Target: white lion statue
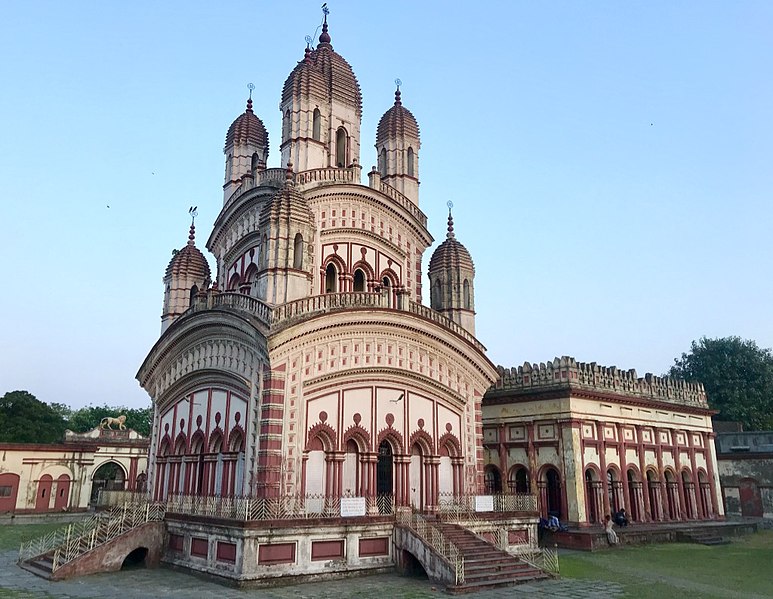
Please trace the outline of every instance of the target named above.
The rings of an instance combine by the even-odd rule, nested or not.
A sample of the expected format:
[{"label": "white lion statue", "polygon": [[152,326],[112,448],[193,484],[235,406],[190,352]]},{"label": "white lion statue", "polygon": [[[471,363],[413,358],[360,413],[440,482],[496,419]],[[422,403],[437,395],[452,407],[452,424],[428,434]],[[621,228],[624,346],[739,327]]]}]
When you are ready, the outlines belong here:
[{"label": "white lion statue", "polygon": [[105,428],[113,430],[112,425],[118,425],[120,431],[126,429],[125,423],[126,417],[125,415],[120,415],[117,417],[107,417],[103,418],[100,422],[100,428]]}]

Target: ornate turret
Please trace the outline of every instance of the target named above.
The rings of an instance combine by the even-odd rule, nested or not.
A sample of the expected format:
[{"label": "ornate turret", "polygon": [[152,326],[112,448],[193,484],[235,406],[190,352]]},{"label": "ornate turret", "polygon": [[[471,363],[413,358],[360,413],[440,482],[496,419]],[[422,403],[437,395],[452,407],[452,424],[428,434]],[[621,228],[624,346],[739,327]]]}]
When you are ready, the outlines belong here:
[{"label": "ornate turret", "polygon": [[246,176],[253,176],[256,171],[265,169],[269,150],[268,134],[262,121],[253,113],[251,93],[255,86],[249,84],[250,94],[245,112],[238,116],[229,128],[226,137],[224,151],[226,158],[224,189],[224,203],[228,199],[241,182],[242,178]]},{"label": "ornate turret", "polygon": [[[359,85],[351,67],[345,59],[333,50],[328,29],[326,11],[318,46],[314,49],[307,45],[304,57],[291,72],[284,84],[280,108],[283,116],[281,153],[282,164],[293,163],[297,171],[326,167],[347,167],[360,162],[360,130],[362,110],[362,98]],[[307,43],[311,44],[311,38],[307,38]]]},{"label": "ornate turret", "polygon": [[309,250],[313,245],[316,230],[313,214],[306,199],[296,191],[293,182],[293,164],[288,164],[285,184],[264,207],[260,214],[259,229],[262,233],[260,254],[261,260],[257,277],[258,297],[270,304],[280,304],[305,297],[310,294],[312,280],[313,254]]},{"label": "ornate turret", "polygon": [[420,147],[420,140],[418,123],[412,113],[402,105],[400,87],[401,82],[398,78],[394,104],[380,119],[377,130],[376,147],[378,159],[378,170],[381,176],[381,180],[402,193],[418,206],[419,178],[419,169],[418,154]]},{"label": "ornate turret", "polygon": [[[192,221],[187,244],[181,250],[173,252],[173,256],[169,263],[163,280],[165,289],[162,316],[162,324],[161,333],[163,334],[173,321],[190,307],[199,291],[207,289],[210,279],[210,270],[208,262],[203,254],[195,245],[195,226]],[[191,212],[195,217],[195,212],[192,208]]]},{"label": "ornate turret", "polygon": [[449,209],[447,238],[434,252],[430,260],[428,271],[431,293],[431,307],[455,322],[474,335],[475,334],[474,287],[475,268],[469,252],[455,237],[451,209],[452,205],[449,201]]}]

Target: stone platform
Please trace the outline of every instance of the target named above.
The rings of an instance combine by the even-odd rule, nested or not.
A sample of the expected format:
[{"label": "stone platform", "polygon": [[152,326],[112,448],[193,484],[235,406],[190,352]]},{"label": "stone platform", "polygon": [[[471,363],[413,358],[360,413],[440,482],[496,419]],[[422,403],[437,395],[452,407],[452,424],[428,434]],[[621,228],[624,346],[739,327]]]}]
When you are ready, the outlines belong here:
[{"label": "stone platform", "polygon": [[[641,523],[633,523],[626,527],[615,526],[614,530],[618,535],[620,543],[624,545],[678,542],[697,542],[701,538],[726,538],[754,533],[759,529],[756,521],[717,521],[715,522]],[[589,551],[610,548],[604,528],[600,525],[595,527],[572,528],[567,531],[557,532],[541,531],[541,543],[546,546],[556,545],[560,548]]]}]

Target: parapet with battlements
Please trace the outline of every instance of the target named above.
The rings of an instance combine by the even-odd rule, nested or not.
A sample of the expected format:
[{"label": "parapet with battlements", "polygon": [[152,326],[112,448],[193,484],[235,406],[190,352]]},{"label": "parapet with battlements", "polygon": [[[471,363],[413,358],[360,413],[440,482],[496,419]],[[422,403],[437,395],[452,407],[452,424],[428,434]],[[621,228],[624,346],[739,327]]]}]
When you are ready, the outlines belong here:
[{"label": "parapet with battlements", "polygon": [[531,364],[527,361],[521,366],[509,368],[498,366],[499,378],[489,392],[493,396],[514,392],[520,395],[532,391],[537,392],[545,390],[566,389],[587,390],[639,399],[671,403],[708,409],[706,394],[702,383],[687,381],[670,377],[661,377],[648,373],[643,377],[638,377],[635,369],[623,370],[613,366],[603,366],[593,362],[579,362],[569,356],[562,356],[551,361]]}]

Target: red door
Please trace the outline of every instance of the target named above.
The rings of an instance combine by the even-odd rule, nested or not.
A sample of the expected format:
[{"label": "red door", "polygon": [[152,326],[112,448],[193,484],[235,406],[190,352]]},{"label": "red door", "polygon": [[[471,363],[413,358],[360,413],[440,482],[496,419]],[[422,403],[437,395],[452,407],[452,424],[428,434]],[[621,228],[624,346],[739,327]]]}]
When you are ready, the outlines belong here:
[{"label": "red door", "polygon": [[742,517],[762,517],[763,513],[762,500],[759,488],[756,480],[752,479],[741,479],[739,486],[740,498]]},{"label": "red door", "polygon": [[10,473],[2,473],[0,476],[0,513],[7,512],[15,511],[18,490],[20,477],[16,474]]},{"label": "red door", "polygon": [[50,503],[50,497],[53,480],[50,475],[46,474],[40,478],[37,493],[35,508],[35,512],[41,512],[48,511]]},{"label": "red door", "polygon": [[69,503],[70,477],[66,474],[62,474],[57,479],[55,503],[53,507],[57,510],[63,510],[67,508]]}]

